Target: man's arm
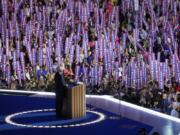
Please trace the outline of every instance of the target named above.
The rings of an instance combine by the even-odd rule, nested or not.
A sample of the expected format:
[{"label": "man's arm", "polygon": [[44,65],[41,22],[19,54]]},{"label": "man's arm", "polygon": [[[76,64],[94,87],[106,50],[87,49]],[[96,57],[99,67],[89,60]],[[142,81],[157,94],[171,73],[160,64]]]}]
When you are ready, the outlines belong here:
[{"label": "man's arm", "polygon": [[63,75],[59,75],[61,76],[61,81],[63,86],[67,88],[68,86],[65,81],[64,78],[64,76]]}]

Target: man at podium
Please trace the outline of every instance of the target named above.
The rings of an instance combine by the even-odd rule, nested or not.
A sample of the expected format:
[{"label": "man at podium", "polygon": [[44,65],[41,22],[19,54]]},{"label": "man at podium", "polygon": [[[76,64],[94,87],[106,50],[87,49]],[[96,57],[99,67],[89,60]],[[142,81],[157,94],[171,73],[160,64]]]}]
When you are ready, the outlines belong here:
[{"label": "man at podium", "polygon": [[57,68],[57,71],[54,78],[55,82],[55,86],[56,100],[55,107],[56,105],[56,117],[60,118],[64,116],[62,116],[63,102],[65,97],[66,99],[66,92],[68,88],[67,86],[68,86],[65,81],[63,71],[64,70],[63,66],[61,66]]},{"label": "man at podium", "polygon": [[[57,71],[54,78],[55,82],[56,101],[56,114],[57,118],[80,118],[85,116],[86,112],[85,92],[85,88],[84,84],[80,83],[77,83],[73,81],[63,73],[65,73],[64,67],[62,66],[61,66],[57,68]],[[66,78],[66,82],[65,80]]]}]

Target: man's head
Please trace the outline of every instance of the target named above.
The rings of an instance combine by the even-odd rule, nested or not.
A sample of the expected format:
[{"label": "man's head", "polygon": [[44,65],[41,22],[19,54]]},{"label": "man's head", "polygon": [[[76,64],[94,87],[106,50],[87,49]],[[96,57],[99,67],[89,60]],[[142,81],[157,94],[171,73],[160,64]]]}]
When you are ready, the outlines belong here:
[{"label": "man's head", "polygon": [[64,69],[65,68],[61,65],[57,67],[57,72],[62,73],[63,73]]}]

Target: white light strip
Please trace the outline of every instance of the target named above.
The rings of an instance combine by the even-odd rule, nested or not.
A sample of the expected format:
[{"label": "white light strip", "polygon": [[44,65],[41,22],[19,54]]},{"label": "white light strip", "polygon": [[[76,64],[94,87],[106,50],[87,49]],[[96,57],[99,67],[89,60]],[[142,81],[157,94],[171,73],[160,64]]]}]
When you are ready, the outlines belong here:
[{"label": "white light strip", "polygon": [[92,124],[98,123],[104,120],[105,119],[105,115],[99,112],[93,111],[88,111],[90,110],[86,111],[89,112],[99,116],[97,119],[87,122],[83,123],[66,125],[56,125],[58,126],[54,125],[51,126],[47,125],[33,125],[17,123],[11,120],[15,117],[21,115],[30,113],[43,112],[53,111],[56,109],[44,109],[42,110],[34,110],[21,112],[13,114],[10,115],[5,118],[5,122],[12,125],[21,127],[36,128],[64,128],[75,127],[84,126]]},{"label": "white light strip", "polygon": [[120,100],[110,97],[106,97],[106,99],[115,103],[120,104],[124,106],[126,106],[132,108],[136,110],[142,111],[146,113],[154,115],[158,117],[159,117],[173,121],[180,123],[180,119],[166,114],[162,113],[149,109],[143,107],[133,104],[123,101],[118,101]]},{"label": "white light strip", "polygon": [[35,94],[39,92],[30,91],[26,90],[28,91],[22,90],[14,90],[4,89],[0,89],[0,92],[4,92],[15,93],[20,93],[31,94]]},{"label": "white light strip", "polygon": [[46,96],[55,96],[55,93],[53,92],[46,92],[34,91],[30,91],[16,90],[12,90],[0,89],[0,93],[1,92],[7,93],[5,92],[11,93],[24,94],[32,94]]},{"label": "white light strip", "polygon": [[[123,101],[119,101],[119,100],[112,97],[113,96],[106,95],[102,96],[94,95],[86,95],[86,98],[91,98],[89,99],[93,98],[104,99],[111,101],[115,103],[120,104],[124,106],[126,106],[134,109],[137,110],[145,112],[149,114],[155,115],[155,116],[163,118],[169,120],[180,123],[180,119],[169,115],[165,114],[149,109],[136,105]],[[40,95],[49,96],[53,96],[56,94],[52,92],[40,92],[28,91],[12,90],[4,90],[0,89],[0,92],[10,92],[15,93],[13,92],[22,93],[28,93]]]}]

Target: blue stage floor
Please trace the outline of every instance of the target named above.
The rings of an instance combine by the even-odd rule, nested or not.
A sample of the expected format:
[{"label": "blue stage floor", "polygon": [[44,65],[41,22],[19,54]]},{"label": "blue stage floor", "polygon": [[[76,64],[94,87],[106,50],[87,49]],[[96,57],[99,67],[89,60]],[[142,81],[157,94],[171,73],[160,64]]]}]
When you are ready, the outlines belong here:
[{"label": "blue stage floor", "polygon": [[[38,97],[34,97],[31,95],[27,96],[23,95],[2,95],[1,93],[0,98],[0,135],[41,135],[39,134],[46,135],[73,135],[77,134],[94,135],[98,134],[109,135],[138,135],[139,129],[144,128],[149,132],[154,128],[145,124],[126,118],[121,118],[114,114],[102,110],[97,108],[93,108],[92,110],[88,111],[86,117],[80,119],[68,120],[59,120],[55,118],[54,103],[55,102],[54,98]],[[8,120],[8,116],[10,121],[16,124],[14,125],[9,124],[4,120]],[[11,114],[15,115],[10,116]],[[43,110],[48,109],[50,110]]]}]

